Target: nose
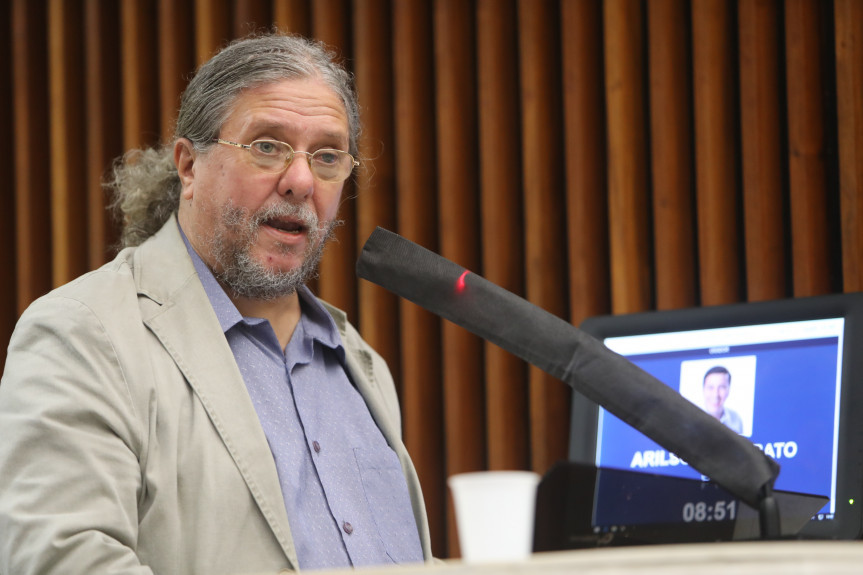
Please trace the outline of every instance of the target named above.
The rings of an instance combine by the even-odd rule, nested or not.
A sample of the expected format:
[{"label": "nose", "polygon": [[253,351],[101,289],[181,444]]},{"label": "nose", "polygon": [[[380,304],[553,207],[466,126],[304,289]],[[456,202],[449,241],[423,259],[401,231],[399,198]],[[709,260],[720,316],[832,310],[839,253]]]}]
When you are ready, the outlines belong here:
[{"label": "nose", "polygon": [[294,152],[294,155],[290,163],[279,179],[278,186],[278,193],[283,196],[291,195],[298,199],[304,199],[312,195],[314,191],[315,179],[311,171],[308,154],[304,152]]}]

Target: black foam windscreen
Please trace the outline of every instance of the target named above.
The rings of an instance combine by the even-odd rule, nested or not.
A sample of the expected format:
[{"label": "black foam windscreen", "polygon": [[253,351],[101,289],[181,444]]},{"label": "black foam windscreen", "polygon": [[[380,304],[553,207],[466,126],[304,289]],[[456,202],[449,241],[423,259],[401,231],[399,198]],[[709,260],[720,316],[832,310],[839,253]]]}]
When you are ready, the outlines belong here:
[{"label": "black foam windscreen", "polygon": [[756,509],[765,488],[771,488],[779,470],[778,464],[766,456],[749,441],[735,433],[661,382],[580,329],[452,262],[388,230],[377,227],[365,244],[357,264],[358,275],[442,317],[503,348],[565,382],[701,472]]}]

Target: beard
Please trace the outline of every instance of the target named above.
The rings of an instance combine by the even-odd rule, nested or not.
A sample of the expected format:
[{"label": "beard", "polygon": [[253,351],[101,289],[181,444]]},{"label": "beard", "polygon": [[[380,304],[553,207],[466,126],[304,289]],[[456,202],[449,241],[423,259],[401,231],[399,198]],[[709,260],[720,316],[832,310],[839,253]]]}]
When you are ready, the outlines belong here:
[{"label": "beard", "polygon": [[[282,202],[253,213],[248,209],[238,207],[230,203],[225,205],[218,216],[220,225],[216,226],[209,240],[209,252],[213,260],[215,278],[235,295],[256,300],[273,300],[294,293],[309,280],[314,278],[326,243],[333,235],[334,228],[342,222],[336,220],[320,223],[315,212],[308,205]],[[302,223],[307,233],[307,242],[300,265],[287,270],[272,268],[254,258],[252,251],[257,241],[261,224],[275,218],[293,218]],[[292,245],[275,244],[281,255],[286,255],[296,251]]]}]

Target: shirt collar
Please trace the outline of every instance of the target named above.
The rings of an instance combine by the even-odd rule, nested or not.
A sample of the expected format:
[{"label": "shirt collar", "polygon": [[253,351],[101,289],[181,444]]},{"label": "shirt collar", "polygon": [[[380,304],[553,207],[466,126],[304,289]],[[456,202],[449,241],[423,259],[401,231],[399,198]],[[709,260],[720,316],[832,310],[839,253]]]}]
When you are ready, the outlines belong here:
[{"label": "shirt collar", "polygon": [[[178,227],[184,243],[205,291],[212,306],[222,329],[225,333],[239,323],[244,322],[254,324],[264,321],[259,318],[246,318],[239,311],[218,282],[210,269],[193,247],[178,222]],[[337,349],[342,347],[341,338],[334,320],[321,303],[306,286],[301,286],[297,291],[301,302],[303,329],[306,337],[313,339],[330,348]]]}]

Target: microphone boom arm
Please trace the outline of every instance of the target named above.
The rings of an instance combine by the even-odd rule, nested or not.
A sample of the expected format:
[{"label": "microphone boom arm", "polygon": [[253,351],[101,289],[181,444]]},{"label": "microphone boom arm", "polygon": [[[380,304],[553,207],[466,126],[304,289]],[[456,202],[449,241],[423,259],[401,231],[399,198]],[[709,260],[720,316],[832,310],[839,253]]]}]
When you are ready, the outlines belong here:
[{"label": "microphone boom arm", "polygon": [[357,275],[407,299],[497,345],[565,382],[677,456],[755,509],[759,509],[766,492],[770,494],[780,467],[747,440],[726,427],[675,391],[578,328],[456,264],[392,232],[377,227],[366,242],[357,264]]}]

